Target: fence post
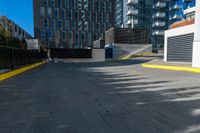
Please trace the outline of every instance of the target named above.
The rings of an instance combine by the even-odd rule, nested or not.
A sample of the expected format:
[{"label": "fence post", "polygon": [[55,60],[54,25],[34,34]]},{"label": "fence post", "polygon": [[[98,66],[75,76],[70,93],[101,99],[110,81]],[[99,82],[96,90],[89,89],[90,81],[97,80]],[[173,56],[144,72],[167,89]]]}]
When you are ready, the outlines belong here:
[{"label": "fence post", "polygon": [[13,60],[13,50],[14,49],[10,48],[10,69],[13,70],[14,69]]}]

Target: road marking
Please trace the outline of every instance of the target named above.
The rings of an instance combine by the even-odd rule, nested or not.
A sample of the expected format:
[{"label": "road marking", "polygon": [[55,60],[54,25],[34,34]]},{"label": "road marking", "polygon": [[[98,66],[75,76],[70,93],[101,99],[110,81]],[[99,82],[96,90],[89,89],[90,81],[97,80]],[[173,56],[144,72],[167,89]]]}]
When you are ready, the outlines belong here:
[{"label": "road marking", "polygon": [[20,74],[27,71],[37,67],[45,63],[44,61],[42,62],[37,63],[27,66],[26,66],[22,68],[9,72],[2,74],[0,74],[0,81],[2,81],[10,78]]},{"label": "road marking", "polygon": [[178,66],[174,66],[162,65],[148,64],[142,64],[142,67],[148,68],[161,69],[169,70],[178,71],[183,71],[196,73],[200,73],[200,68],[185,67]]}]

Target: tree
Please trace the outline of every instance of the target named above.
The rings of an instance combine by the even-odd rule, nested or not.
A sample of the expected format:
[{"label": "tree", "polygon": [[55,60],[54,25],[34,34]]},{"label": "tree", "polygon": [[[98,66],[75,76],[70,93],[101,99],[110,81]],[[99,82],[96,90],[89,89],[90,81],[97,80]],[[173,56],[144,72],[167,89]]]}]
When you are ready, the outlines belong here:
[{"label": "tree", "polygon": [[20,40],[12,36],[12,35],[9,31],[5,30],[0,24],[0,45],[11,47],[17,48],[26,49],[26,43],[25,39]]}]

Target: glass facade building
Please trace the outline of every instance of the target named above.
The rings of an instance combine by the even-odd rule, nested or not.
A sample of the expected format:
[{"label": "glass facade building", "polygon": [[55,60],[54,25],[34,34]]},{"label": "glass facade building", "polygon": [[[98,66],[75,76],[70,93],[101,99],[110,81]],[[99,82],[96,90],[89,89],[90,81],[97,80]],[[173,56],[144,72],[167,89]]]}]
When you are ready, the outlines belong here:
[{"label": "glass facade building", "polygon": [[181,21],[185,19],[189,19],[194,18],[195,13],[195,9],[190,9],[193,8],[195,5],[195,0],[172,0],[171,2],[170,0],[169,7],[169,21],[170,25],[175,24],[173,23]]},{"label": "glass facade building", "polygon": [[151,34],[152,25],[152,0],[115,0],[115,26],[117,27],[130,28],[147,29]]},{"label": "glass facade building", "polygon": [[152,14],[153,18],[152,29],[152,34],[151,34],[152,36],[151,41],[153,45],[153,49],[163,49],[164,47],[164,31],[168,29],[169,25],[169,0],[153,0]]},{"label": "glass facade building", "polygon": [[115,0],[115,26],[117,27],[134,28],[147,28],[151,27],[151,18],[152,0]]}]

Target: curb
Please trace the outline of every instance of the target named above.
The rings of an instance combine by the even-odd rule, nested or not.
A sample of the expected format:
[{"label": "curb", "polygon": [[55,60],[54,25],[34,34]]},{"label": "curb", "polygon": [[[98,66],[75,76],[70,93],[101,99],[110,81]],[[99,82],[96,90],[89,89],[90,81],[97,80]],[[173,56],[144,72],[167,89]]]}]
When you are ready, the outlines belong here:
[{"label": "curb", "polygon": [[126,56],[116,59],[119,60],[126,60],[138,57],[141,57],[148,56],[154,53],[150,52],[147,52],[142,54],[137,54],[133,55],[135,54]]},{"label": "curb", "polygon": [[0,82],[4,80],[8,79],[15,76],[27,71],[42,65],[47,62],[44,61],[42,62],[37,63],[27,66],[26,66],[22,68],[9,72],[2,74],[0,74]]},{"label": "curb", "polygon": [[182,71],[196,73],[200,73],[200,68],[185,67],[178,66],[174,66],[162,65],[148,64],[142,64],[142,67],[148,68],[159,69],[169,70],[178,71]]}]

